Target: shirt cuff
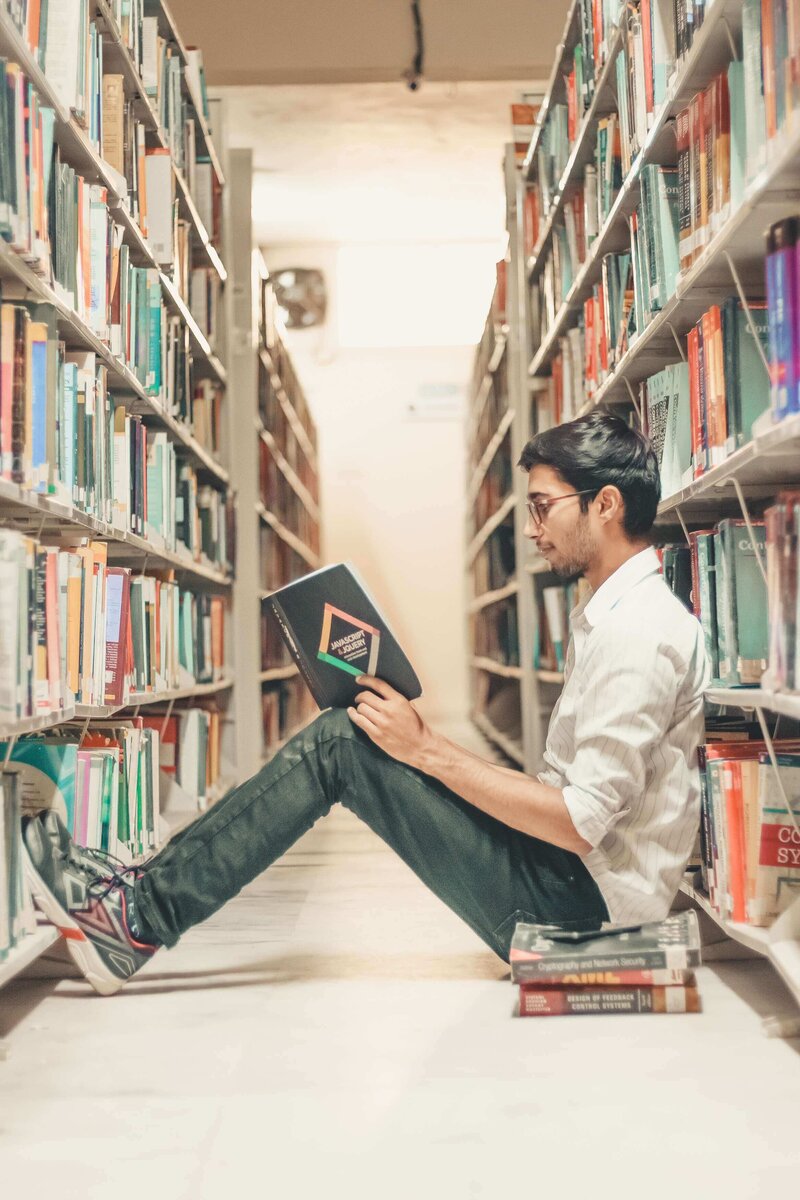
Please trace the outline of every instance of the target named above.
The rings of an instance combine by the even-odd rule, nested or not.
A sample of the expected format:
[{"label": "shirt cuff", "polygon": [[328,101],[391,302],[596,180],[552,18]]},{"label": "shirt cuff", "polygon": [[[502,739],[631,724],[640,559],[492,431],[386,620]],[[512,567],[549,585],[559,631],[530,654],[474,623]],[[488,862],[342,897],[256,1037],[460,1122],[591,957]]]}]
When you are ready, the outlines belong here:
[{"label": "shirt cuff", "polygon": [[585,792],[572,785],[568,785],[561,793],[574,826],[579,835],[594,848],[598,847],[605,837],[608,829],[608,821],[607,814],[601,805]]}]

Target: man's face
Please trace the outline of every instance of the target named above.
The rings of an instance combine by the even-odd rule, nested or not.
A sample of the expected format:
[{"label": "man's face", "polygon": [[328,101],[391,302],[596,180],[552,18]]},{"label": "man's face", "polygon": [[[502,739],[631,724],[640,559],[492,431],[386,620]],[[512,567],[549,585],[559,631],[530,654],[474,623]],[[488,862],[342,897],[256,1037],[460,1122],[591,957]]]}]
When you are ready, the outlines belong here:
[{"label": "man's face", "polygon": [[539,551],[556,574],[564,578],[583,574],[598,552],[598,533],[593,527],[591,511],[584,513],[581,509],[579,497],[573,494],[576,489],[565,481],[553,468],[539,464],[529,472],[528,487],[528,500],[537,501],[547,509],[540,524],[529,512],[524,534],[535,542]]}]

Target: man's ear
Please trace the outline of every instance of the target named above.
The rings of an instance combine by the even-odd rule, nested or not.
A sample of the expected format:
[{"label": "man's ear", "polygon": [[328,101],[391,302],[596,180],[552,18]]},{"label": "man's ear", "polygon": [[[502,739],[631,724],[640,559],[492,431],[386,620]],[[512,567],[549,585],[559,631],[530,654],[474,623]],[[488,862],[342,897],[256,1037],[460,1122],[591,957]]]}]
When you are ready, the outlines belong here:
[{"label": "man's ear", "polygon": [[624,502],[620,490],[614,485],[605,485],[598,493],[596,499],[598,503],[598,510],[601,521],[607,522],[622,518],[624,514]]}]

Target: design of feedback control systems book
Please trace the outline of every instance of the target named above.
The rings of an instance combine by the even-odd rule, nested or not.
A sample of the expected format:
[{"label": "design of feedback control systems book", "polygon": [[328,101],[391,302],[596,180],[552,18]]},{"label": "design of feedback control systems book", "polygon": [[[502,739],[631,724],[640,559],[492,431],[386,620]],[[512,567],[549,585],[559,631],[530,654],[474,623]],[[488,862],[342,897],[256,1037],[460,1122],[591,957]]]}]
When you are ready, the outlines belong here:
[{"label": "design of feedback control systems book", "polygon": [[349,564],[335,564],[311,573],[271,594],[267,603],[296,662],[319,708],[350,706],[360,689],[355,679],[362,674],[380,677],[411,701],[423,693],[418,678],[383,617]]}]

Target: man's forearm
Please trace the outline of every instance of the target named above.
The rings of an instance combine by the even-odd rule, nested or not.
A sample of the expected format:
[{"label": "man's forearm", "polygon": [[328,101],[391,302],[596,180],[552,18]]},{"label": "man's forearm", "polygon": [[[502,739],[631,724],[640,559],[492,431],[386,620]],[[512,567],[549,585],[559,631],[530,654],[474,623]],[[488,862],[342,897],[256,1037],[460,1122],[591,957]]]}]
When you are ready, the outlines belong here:
[{"label": "man's forearm", "polygon": [[580,836],[574,826],[560,789],[545,784],[518,771],[494,765],[454,744],[442,736],[430,730],[430,736],[414,765],[443,783],[462,798],[510,827],[583,856],[591,850],[591,845]]}]

